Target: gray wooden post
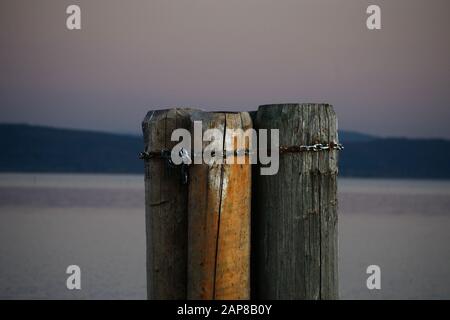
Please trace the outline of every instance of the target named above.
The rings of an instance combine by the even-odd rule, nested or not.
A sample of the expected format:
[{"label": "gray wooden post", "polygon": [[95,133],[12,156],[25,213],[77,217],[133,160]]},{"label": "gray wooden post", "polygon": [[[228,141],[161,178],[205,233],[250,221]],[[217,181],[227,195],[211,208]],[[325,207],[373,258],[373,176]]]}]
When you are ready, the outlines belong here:
[{"label": "gray wooden post", "polygon": [[168,110],[157,110],[148,112],[142,124],[145,147],[145,153],[154,157],[148,157],[145,162],[145,204],[147,247],[147,294],[149,299],[186,299],[187,278],[186,280],[187,266],[187,185],[181,183],[181,171],[167,166],[167,160],[160,156],[162,150],[171,150],[176,143],[171,140],[172,131],[177,128],[189,129],[190,124],[189,117],[192,110],[176,108]]},{"label": "gray wooden post", "polygon": [[[253,209],[252,220],[253,243],[252,272],[256,278],[252,282],[255,287],[253,291],[256,299],[338,299],[338,283],[337,204],[337,151],[334,147],[338,141],[336,117],[331,105],[323,104],[282,104],[260,106],[256,115],[255,128],[260,129],[280,129],[280,163],[279,172],[275,175],[260,175],[258,170],[254,170],[252,204]],[[312,151],[299,150],[298,146],[307,146],[319,143],[330,146],[332,150]]]}]

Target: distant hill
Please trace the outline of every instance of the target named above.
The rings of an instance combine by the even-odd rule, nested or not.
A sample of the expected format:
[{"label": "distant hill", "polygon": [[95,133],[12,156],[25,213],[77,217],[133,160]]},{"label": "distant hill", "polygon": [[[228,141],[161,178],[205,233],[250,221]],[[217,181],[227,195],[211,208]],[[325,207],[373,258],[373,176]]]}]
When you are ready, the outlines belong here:
[{"label": "distant hill", "polygon": [[85,173],[143,173],[143,163],[138,158],[138,154],[144,146],[142,140],[136,136],[66,129],[16,124],[0,124],[0,151],[0,171],[5,172],[62,172]]},{"label": "distant hill", "polygon": [[385,138],[383,139],[376,139],[364,142],[349,142],[345,143],[345,149],[340,154],[339,168],[341,176],[366,177],[375,177],[416,178],[445,179],[450,178],[450,141],[446,140],[432,139],[413,139],[391,138]]},{"label": "distant hill", "polygon": [[[83,173],[134,173],[143,174],[143,163],[138,158],[138,154],[143,148],[143,142],[140,136],[54,128],[17,124],[0,124],[0,172],[60,172]],[[422,178],[445,179],[450,178],[450,141],[435,139],[417,139],[381,138],[354,132],[340,131],[340,140],[344,145],[345,149],[340,154],[340,176],[365,177]]]}]

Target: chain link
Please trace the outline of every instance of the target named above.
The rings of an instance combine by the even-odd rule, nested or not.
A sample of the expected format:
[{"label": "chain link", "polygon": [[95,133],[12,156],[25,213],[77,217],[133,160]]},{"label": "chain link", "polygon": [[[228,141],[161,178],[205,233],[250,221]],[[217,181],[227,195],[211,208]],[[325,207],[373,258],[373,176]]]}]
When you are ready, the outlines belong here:
[{"label": "chain link", "polygon": [[171,168],[175,168],[179,167],[181,175],[181,184],[188,184],[188,166],[192,163],[190,158],[189,153],[186,149],[182,148],[179,152],[179,156],[181,157],[182,163],[178,165],[174,164],[171,157],[171,150],[163,150],[160,152],[152,152],[144,151],[139,154],[139,158],[147,161],[154,158],[157,158],[165,160],[166,165]]},{"label": "chain link", "polygon": [[332,142],[330,143],[319,143],[311,145],[289,146],[280,146],[280,153],[292,153],[313,151],[314,152],[330,150],[343,150],[344,148],[342,144]]}]

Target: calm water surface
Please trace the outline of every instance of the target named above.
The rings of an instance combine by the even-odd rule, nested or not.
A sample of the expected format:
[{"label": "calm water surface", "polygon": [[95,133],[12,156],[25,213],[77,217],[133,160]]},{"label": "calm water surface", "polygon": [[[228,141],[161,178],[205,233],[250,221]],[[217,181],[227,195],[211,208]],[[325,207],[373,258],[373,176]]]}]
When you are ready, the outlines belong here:
[{"label": "calm water surface", "polygon": [[[50,298],[75,299],[145,299],[145,258],[144,189],[143,176],[119,175],[0,174],[0,298],[14,299],[29,298],[43,299]],[[450,181],[339,179],[339,253],[340,297],[348,299],[414,299],[418,298],[433,299],[450,298]],[[67,265],[78,264],[82,270],[82,291],[68,291],[65,286]],[[369,291],[366,287],[366,267],[372,264],[380,265],[382,273],[382,290]]]}]

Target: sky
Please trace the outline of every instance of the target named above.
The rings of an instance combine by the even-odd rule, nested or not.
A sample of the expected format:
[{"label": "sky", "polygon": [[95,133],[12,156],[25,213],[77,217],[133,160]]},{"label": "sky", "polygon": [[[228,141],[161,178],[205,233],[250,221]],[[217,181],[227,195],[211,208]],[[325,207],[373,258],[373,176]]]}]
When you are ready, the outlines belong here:
[{"label": "sky", "polygon": [[[1,0],[0,8],[0,122],[14,122],[127,133],[140,133],[140,124],[148,110],[177,106],[188,106],[218,111],[255,110],[261,104],[295,102],[326,102],[334,105],[341,129],[352,130],[381,136],[434,137],[450,138],[450,18],[450,0],[400,0],[392,1],[370,0],[131,0],[127,1],[109,0],[41,0],[37,1]],[[66,7],[75,3],[81,7],[81,30],[67,30],[66,25]],[[366,9],[371,3],[381,7],[381,30],[368,30],[366,26]]]}]

